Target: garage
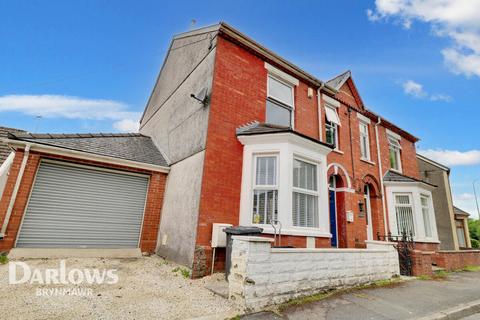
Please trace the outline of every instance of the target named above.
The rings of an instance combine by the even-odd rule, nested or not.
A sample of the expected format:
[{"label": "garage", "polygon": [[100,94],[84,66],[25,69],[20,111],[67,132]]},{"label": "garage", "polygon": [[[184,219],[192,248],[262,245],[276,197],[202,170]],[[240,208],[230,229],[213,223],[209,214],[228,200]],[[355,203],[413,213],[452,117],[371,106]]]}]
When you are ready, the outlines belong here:
[{"label": "garage", "polygon": [[149,176],[139,174],[50,160],[42,160],[39,166],[17,239],[16,247],[23,248],[138,248],[141,231],[149,181]]}]

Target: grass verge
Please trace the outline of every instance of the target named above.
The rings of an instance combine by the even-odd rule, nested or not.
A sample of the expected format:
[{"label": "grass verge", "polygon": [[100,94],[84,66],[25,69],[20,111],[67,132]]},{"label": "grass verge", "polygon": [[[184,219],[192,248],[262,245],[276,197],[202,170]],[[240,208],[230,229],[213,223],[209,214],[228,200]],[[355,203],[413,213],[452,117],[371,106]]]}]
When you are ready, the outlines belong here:
[{"label": "grass verge", "polygon": [[361,285],[349,288],[339,289],[334,289],[327,291],[308,296],[296,298],[284,303],[274,307],[271,311],[275,313],[280,314],[287,309],[291,307],[297,306],[319,301],[335,296],[360,290],[374,288],[387,287],[391,287],[403,282],[403,280],[399,277],[395,277],[390,279],[384,280],[380,280],[369,284]]}]

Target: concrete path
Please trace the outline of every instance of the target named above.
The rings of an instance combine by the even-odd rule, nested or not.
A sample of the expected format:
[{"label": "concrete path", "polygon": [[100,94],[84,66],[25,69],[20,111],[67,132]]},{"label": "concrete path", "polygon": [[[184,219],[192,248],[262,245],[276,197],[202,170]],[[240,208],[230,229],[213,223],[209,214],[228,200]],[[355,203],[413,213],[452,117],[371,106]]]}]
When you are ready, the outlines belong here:
[{"label": "concrete path", "polygon": [[[449,275],[446,280],[434,280],[424,281],[420,280],[410,281],[391,287],[361,290],[312,303],[289,308],[283,312],[282,316],[278,316],[271,313],[263,313],[244,317],[243,319],[293,319],[340,320],[347,319],[372,320],[417,319],[433,315],[448,309],[473,302],[480,299],[480,272],[463,272]],[[471,312],[452,318],[460,319],[471,314]],[[480,313],[466,319],[480,319]],[[432,317],[431,319],[442,319],[442,317]]]}]

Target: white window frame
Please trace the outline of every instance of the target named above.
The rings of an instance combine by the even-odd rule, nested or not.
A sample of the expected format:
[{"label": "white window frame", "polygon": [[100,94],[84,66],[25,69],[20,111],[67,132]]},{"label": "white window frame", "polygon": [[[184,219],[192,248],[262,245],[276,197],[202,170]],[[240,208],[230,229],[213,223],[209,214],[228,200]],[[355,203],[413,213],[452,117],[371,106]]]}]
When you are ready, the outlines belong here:
[{"label": "white window frame", "polygon": [[[252,174],[253,172],[252,183],[253,186],[252,191],[252,208],[251,212],[252,216],[251,218],[252,224],[254,220],[253,213],[254,203],[253,205],[254,195],[255,191],[270,191],[277,190],[277,215],[278,213],[278,187],[279,165],[279,159],[278,154],[274,153],[259,153],[253,155],[253,169]],[[274,157],[276,162],[275,173],[275,185],[257,185],[256,179],[257,173],[257,159],[265,157]],[[272,219],[276,218],[273,215]],[[266,224],[269,224],[268,220]]]},{"label": "white window frame", "polygon": [[[267,100],[270,100],[277,104],[281,105],[278,107],[283,107],[286,109],[290,108],[291,116],[290,120],[291,124],[290,127],[294,130],[295,122],[295,92],[294,88],[299,85],[299,80],[278,69],[267,63],[265,63],[265,67],[267,70]],[[291,104],[284,102],[279,99],[275,98],[274,96],[270,95],[270,80],[271,78],[289,87],[290,87],[292,96],[292,102]],[[266,115],[266,108],[265,113]]]},{"label": "white window frame", "polygon": [[[320,205],[319,200],[320,199],[319,195],[319,191],[320,187],[318,178],[319,178],[318,172],[319,168],[319,167],[317,162],[311,161],[302,157],[294,155],[293,160],[293,164],[296,160],[310,164],[314,166],[315,166],[316,174],[315,178],[316,182],[317,190],[313,190],[296,187],[293,186],[293,170],[294,168],[292,164],[292,199],[293,197],[293,193],[299,193],[307,195],[315,196],[317,200],[317,211],[316,215],[317,215],[316,219],[318,222],[320,221],[319,212]],[[293,214],[292,217],[292,225],[294,224],[293,219]],[[296,227],[300,227],[302,226],[294,226]],[[293,199],[292,202],[293,204]]]},{"label": "white window frame", "polygon": [[[390,154],[391,148],[394,148],[395,150],[396,159],[398,164],[398,168],[393,168],[390,163],[390,166],[391,170],[401,173],[402,173],[403,169],[402,168],[401,149],[401,144],[400,142],[401,140],[399,136],[390,134],[387,131],[387,139],[389,150],[388,149],[389,161],[390,162]],[[396,141],[396,143],[392,143],[392,141]]]},{"label": "white window frame", "polygon": [[[402,235],[402,231],[398,229],[398,224],[397,207],[408,207],[411,209],[412,219],[412,225],[414,236],[418,233],[416,232],[415,215],[415,211],[413,201],[413,197],[412,193],[404,192],[394,192],[393,195],[394,206],[395,212],[394,211],[397,228],[396,227],[395,233],[398,235]],[[397,203],[397,196],[407,196],[409,200],[409,204],[401,204]],[[408,237],[411,234],[407,234]]]},{"label": "white window frame", "polygon": [[[431,200],[429,195],[422,193],[420,195],[420,202],[422,219],[424,226],[424,230],[425,238],[432,238],[433,236],[432,226],[431,213]],[[427,211],[427,217],[429,224],[429,231],[430,235],[427,234],[427,227],[425,224],[425,216],[424,209],[428,210]],[[422,202],[422,198],[426,199],[427,202],[426,205],[425,207]]]},{"label": "white window frame", "polygon": [[[360,151],[361,159],[367,161],[371,161],[370,141],[369,134],[369,124],[363,121],[359,121],[359,127],[360,147]],[[365,139],[365,144],[366,150],[363,150],[363,146],[362,139]],[[363,126],[365,129],[365,133],[361,131]],[[363,151],[365,151],[366,155],[366,156],[363,155]]]},{"label": "white window frame", "polygon": [[[271,134],[237,136],[239,140],[244,146],[243,153],[242,178],[239,224],[258,226],[262,228],[264,233],[273,234],[274,230],[272,226],[268,224],[259,225],[252,223],[253,202],[254,162],[253,157],[257,154],[268,155],[273,153],[278,154],[278,174],[277,178],[278,188],[278,219],[282,225],[282,235],[287,235],[321,237],[331,238],[329,219],[328,185],[327,180],[327,156],[331,149],[324,145],[304,138],[293,133],[277,133]],[[318,228],[293,226],[292,212],[293,192],[293,167],[295,157],[302,161],[313,163],[317,165],[318,218]]]},{"label": "white window frame", "polygon": [[[414,225],[415,230],[414,241],[418,242],[439,243],[434,209],[432,199],[432,190],[435,188],[420,182],[406,182],[384,181],[387,209],[388,215],[389,229],[392,234],[396,236],[402,236],[398,232],[396,217],[395,198],[395,194],[411,194],[412,198],[411,199],[413,207]],[[429,212],[431,232],[432,236],[426,237],[421,202],[421,195],[424,195],[428,197]]]},{"label": "white window frame", "polygon": [[338,125],[332,122],[330,122],[326,119],[325,118],[325,123],[326,133],[325,142],[328,143],[327,138],[327,132],[329,131],[329,127],[333,129],[334,137],[334,150],[336,151],[340,151],[339,146],[338,129]]}]

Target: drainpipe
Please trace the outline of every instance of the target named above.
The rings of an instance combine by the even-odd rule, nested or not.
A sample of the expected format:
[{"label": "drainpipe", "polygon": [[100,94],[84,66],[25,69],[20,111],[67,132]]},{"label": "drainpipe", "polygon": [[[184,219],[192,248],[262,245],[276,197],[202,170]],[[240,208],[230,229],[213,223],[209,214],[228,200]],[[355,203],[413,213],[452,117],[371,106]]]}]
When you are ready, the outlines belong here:
[{"label": "drainpipe", "polygon": [[322,84],[317,90],[317,102],[318,108],[317,113],[318,111],[319,133],[319,141],[323,142],[323,130],[322,121],[321,102],[321,90],[323,89],[324,85],[324,83],[322,83]]},{"label": "drainpipe", "polygon": [[383,172],[381,158],[379,139],[378,126],[381,122],[381,118],[379,117],[378,116],[378,120],[375,126],[376,143],[377,147],[377,157],[379,172],[380,183],[381,189],[382,200],[382,204],[384,223],[384,228],[385,236],[389,235],[388,234],[387,219],[386,209],[385,196],[385,192],[383,178]]},{"label": "drainpipe", "polygon": [[24,151],[24,155],[19,172],[17,178],[9,204],[2,227],[0,234],[0,240],[4,238],[7,228],[13,209],[15,202],[20,186],[21,182],[25,169],[28,160],[30,149],[30,144],[27,144]]}]

